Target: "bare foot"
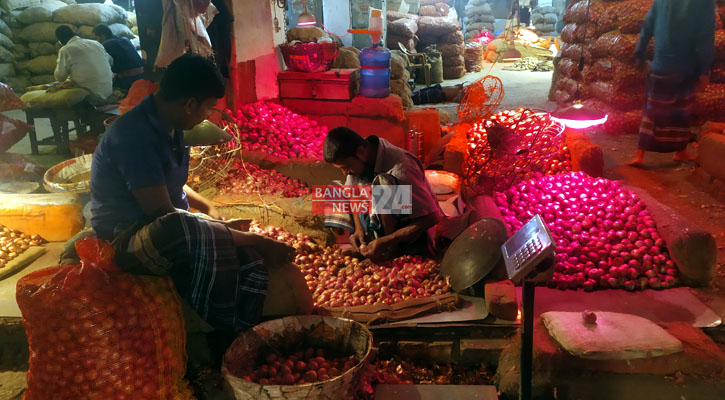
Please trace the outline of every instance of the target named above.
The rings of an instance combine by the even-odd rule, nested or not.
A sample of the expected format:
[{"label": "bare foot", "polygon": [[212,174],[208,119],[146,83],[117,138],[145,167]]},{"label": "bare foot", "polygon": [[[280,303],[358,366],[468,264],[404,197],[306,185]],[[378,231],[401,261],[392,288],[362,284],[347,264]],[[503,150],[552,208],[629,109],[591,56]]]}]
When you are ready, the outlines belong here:
[{"label": "bare foot", "polygon": [[673,158],[674,161],[693,161],[697,159],[698,158],[694,155],[689,154],[686,150],[682,150],[684,151],[678,152],[676,153]]},{"label": "bare foot", "polygon": [[633,157],[626,165],[632,166],[636,166],[640,165],[643,161],[644,155],[645,154],[643,150],[637,150],[634,156]]}]

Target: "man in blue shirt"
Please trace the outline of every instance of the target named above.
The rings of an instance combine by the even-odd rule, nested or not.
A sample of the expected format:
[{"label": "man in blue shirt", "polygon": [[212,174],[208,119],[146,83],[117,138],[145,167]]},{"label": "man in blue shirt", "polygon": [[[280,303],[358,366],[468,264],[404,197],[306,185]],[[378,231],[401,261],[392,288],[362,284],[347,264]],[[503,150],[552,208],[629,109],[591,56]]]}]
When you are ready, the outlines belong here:
[{"label": "man in blue shirt", "polygon": [[[225,92],[224,81],[215,65],[201,56],[188,54],[180,57],[169,65],[155,94],[150,95],[111,125],[95,150],[91,172],[92,227],[99,237],[111,242],[115,250],[117,264],[127,272],[171,277],[182,298],[208,323],[219,330],[232,333],[251,327],[259,321],[265,301],[270,267],[276,275],[275,266],[291,266],[291,273],[282,278],[304,283],[300,270],[290,263],[294,258],[294,249],[284,243],[247,231],[248,227],[238,221],[221,221],[219,213],[211,203],[186,185],[189,165],[189,150],[184,146],[183,130],[190,129],[202,121]],[[309,313],[313,307],[310,292],[301,292],[289,313]],[[191,207],[207,215],[189,213]]]},{"label": "man in blue shirt", "polygon": [[143,67],[144,63],[132,43],[126,38],[120,38],[114,35],[109,27],[103,24],[99,24],[94,27],[93,32],[97,40],[102,44],[106,51],[113,58],[112,71],[114,74],[113,86],[127,91],[137,79],[142,79],[144,70]]}]

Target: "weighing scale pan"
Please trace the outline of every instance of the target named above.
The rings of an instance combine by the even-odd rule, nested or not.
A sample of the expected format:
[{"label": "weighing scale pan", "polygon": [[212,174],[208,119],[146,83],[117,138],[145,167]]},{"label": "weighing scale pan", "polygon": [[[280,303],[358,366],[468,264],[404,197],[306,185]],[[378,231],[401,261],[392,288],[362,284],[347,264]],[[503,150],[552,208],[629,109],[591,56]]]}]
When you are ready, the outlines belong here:
[{"label": "weighing scale pan", "polygon": [[443,257],[440,270],[441,275],[448,278],[451,286],[456,291],[462,291],[472,286],[488,275],[502,258],[501,247],[507,238],[506,228],[503,222],[494,218],[485,218],[471,225],[455,239]]}]

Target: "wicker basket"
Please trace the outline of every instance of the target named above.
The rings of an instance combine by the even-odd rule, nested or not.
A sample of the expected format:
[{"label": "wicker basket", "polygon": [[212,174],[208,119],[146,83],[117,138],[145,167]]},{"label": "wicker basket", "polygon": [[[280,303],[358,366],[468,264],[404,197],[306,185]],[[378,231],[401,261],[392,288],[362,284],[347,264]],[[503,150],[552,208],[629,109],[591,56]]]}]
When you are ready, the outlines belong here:
[{"label": "wicker basket", "polygon": [[[282,399],[289,400],[315,399],[320,400],[336,400],[350,398],[351,392],[356,388],[362,372],[362,368],[372,348],[372,333],[361,324],[348,319],[317,316],[294,316],[265,322],[241,334],[228,349],[223,360],[222,371],[226,380],[232,387],[236,400],[258,399],[262,398],[270,400]],[[253,367],[255,362],[270,352],[279,348],[287,343],[296,343],[323,348],[354,355],[361,361],[352,368],[341,375],[328,380],[310,384],[296,385],[262,385],[244,380],[230,373],[246,367]]]},{"label": "wicker basket", "polygon": [[62,192],[79,193],[86,193],[90,191],[90,174],[93,154],[87,154],[75,158],[64,161],[52,167],[45,172],[44,177],[44,187],[48,192],[57,193]]}]

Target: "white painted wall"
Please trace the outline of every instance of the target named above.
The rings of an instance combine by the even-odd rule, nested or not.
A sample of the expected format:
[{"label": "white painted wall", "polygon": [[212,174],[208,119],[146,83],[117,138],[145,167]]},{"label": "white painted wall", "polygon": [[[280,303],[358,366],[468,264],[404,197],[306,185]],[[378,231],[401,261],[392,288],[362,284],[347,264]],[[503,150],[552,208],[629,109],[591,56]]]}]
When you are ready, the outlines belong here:
[{"label": "white painted wall", "polygon": [[[282,10],[272,10],[272,2],[268,0],[235,0],[233,4],[234,22],[234,30],[236,45],[237,62],[244,62],[254,60],[256,73],[255,81],[257,98],[261,99],[268,98],[278,97],[277,72],[281,70],[282,65],[277,53],[276,45],[284,42],[284,16]],[[274,32],[273,20],[275,11],[279,20],[281,29],[279,33]]]},{"label": "white painted wall", "polygon": [[341,36],[347,34],[346,36],[340,38],[344,45],[352,45],[352,35],[347,33],[347,31],[350,27],[350,4],[349,0],[323,0],[323,18],[324,24],[328,31]]}]

